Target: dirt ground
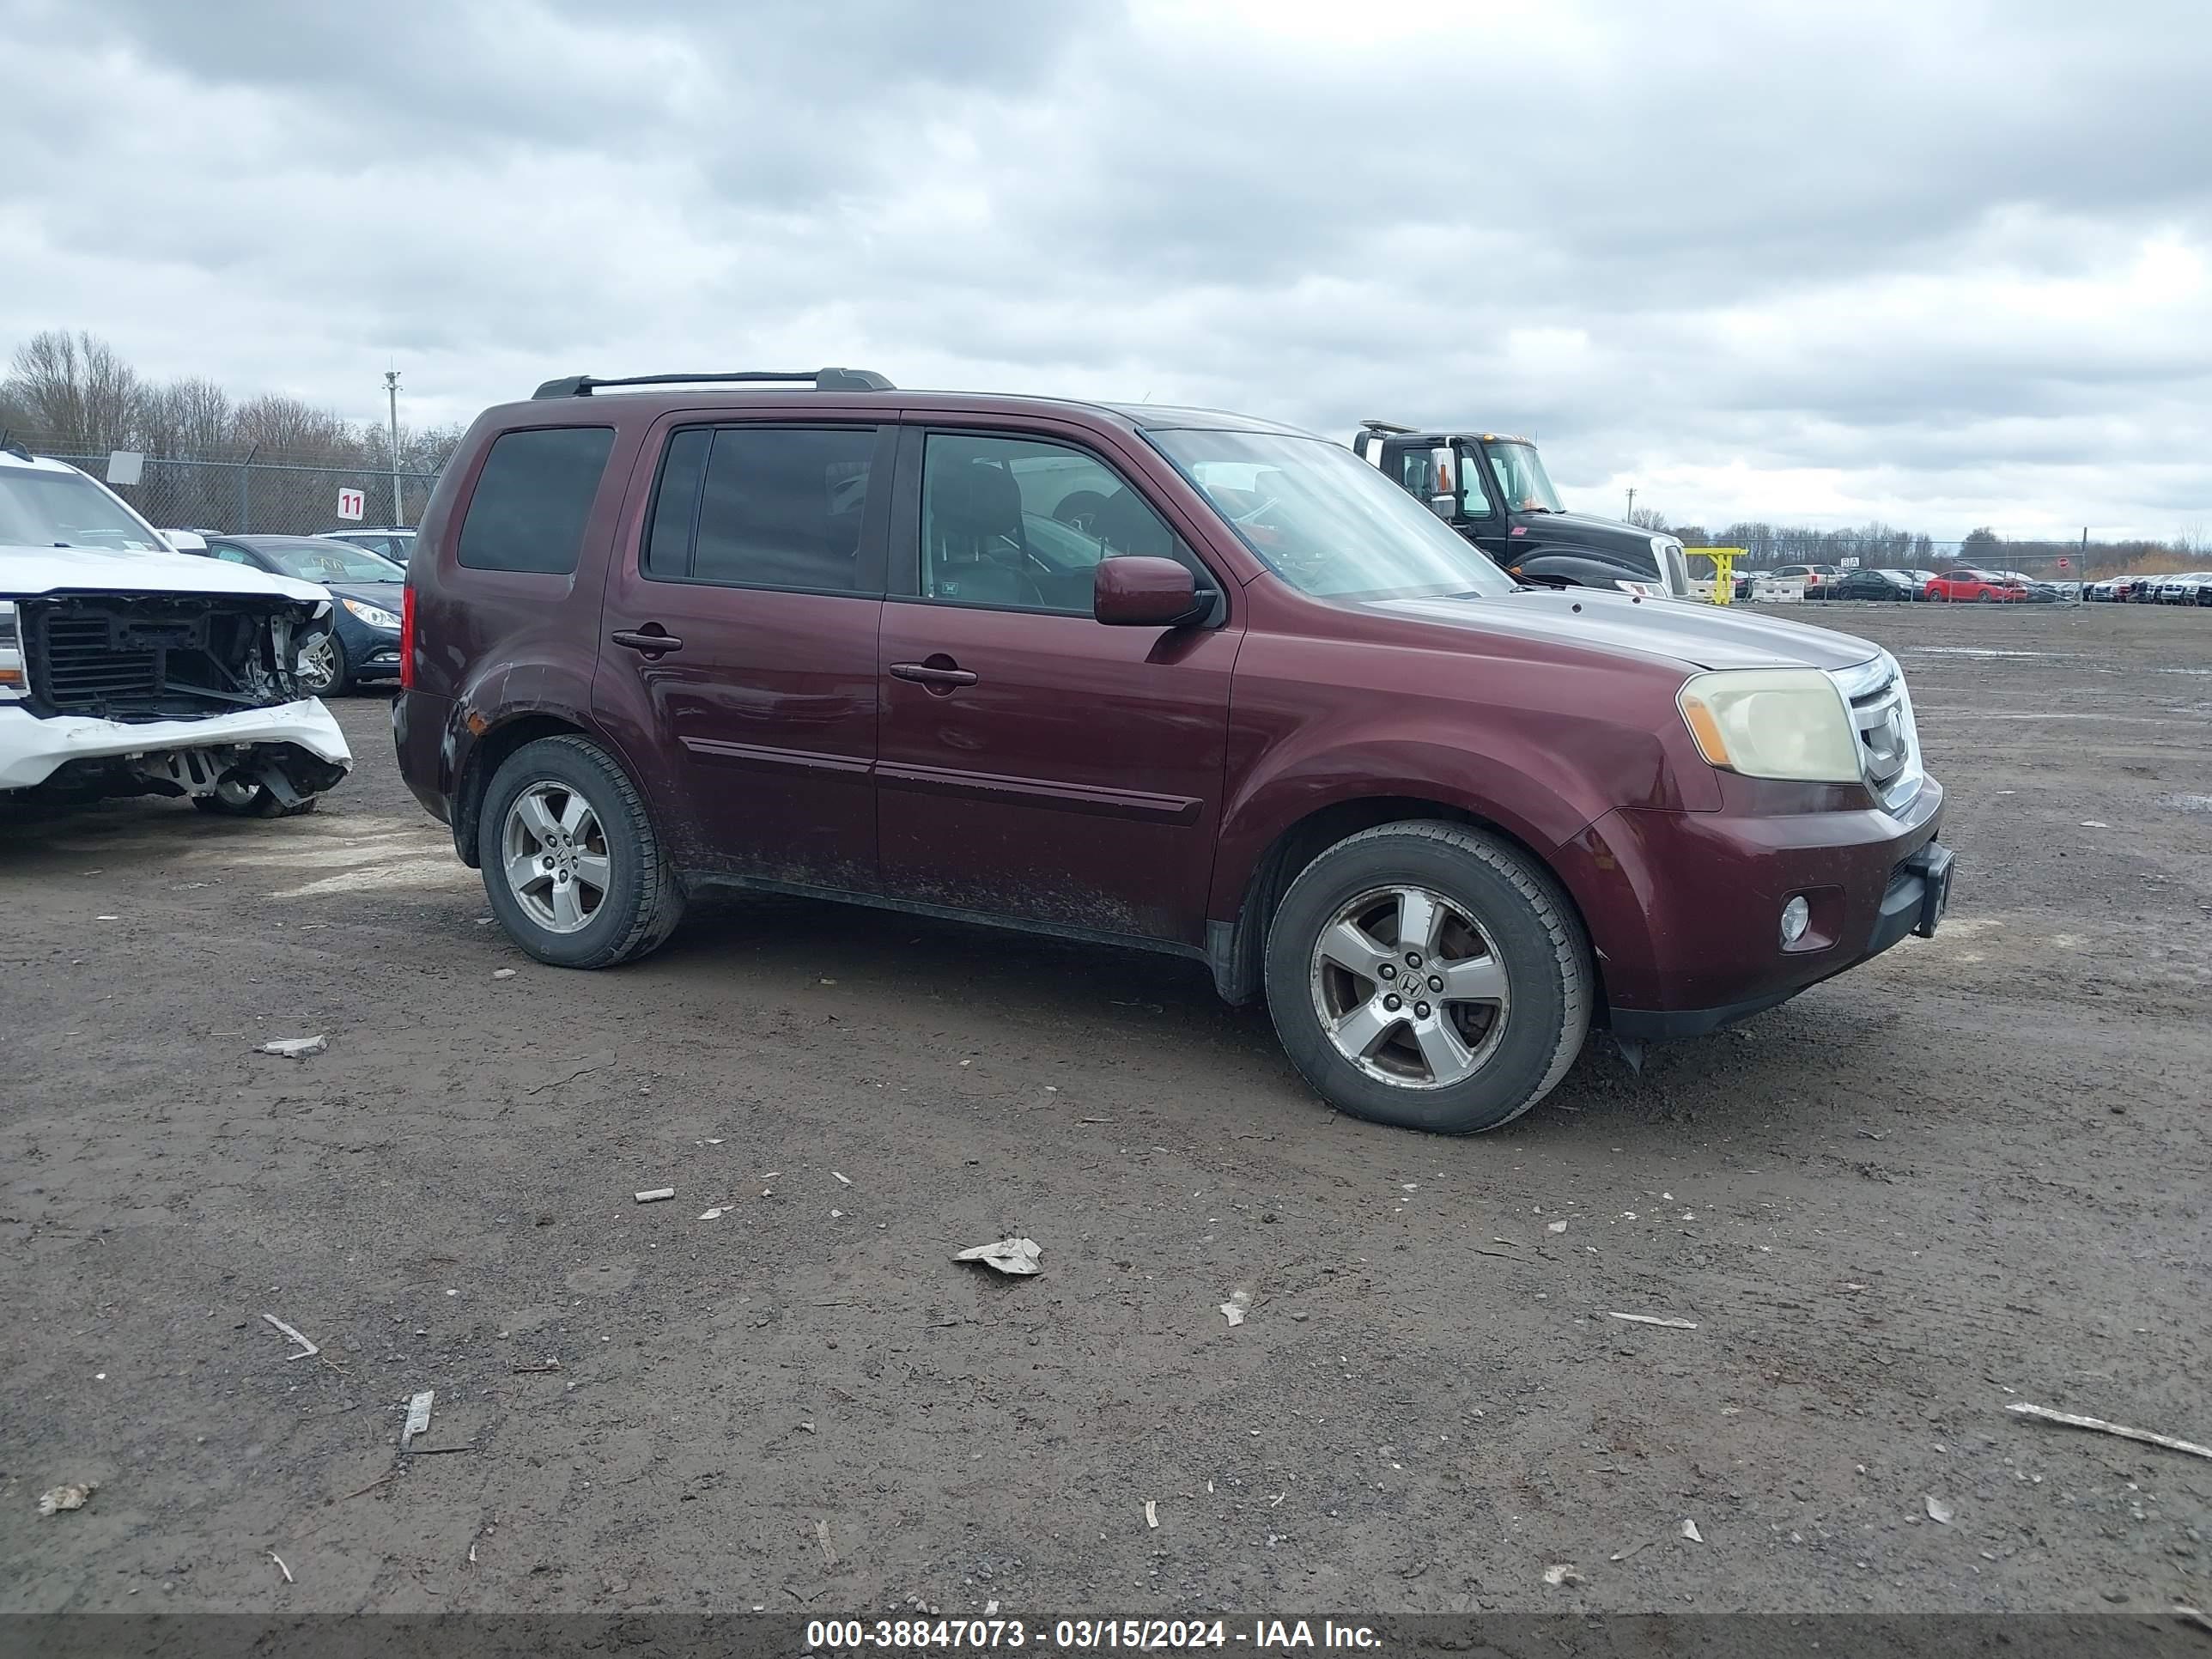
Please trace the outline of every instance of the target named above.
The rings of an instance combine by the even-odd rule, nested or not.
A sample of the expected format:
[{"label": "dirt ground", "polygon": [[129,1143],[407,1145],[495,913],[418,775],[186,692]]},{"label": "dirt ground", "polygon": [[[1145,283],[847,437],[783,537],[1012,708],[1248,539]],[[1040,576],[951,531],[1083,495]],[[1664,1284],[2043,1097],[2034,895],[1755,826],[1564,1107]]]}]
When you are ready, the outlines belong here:
[{"label": "dirt ground", "polygon": [[[1295,1082],[1261,1014],[1224,1010],[1196,966],[795,902],[721,903],[645,964],[592,975],[538,967],[489,927],[480,887],[398,782],[380,700],[341,704],[361,763],[313,817],[232,824],[158,801],[0,823],[0,1123],[9,1360],[0,1376],[0,1610],[720,1609],[845,1613],[929,1603],[951,1616],[1302,1609],[2109,1610],[2212,1598],[2212,1462],[2008,1415],[2022,1401],[2212,1441],[2212,1193],[2205,1144],[2212,1035],[2212,616],[2154,610],[1807,608],[1893,647],[1906,665],[1961,873],[1947,927],[1729,1034],[1656,1052],[1641,1077],[1598,1040],[1548,1104],[1494,1137],[1444,1141],[1334,1117]],[[947,1257],[1010,1231],[1042,1244],[1042,1277],[1004,1281]],[[328,1053],[301,1062],[254,1054],[260,1039],[326,1033]],[[97,1480],[88,1508],[38,1519],[43,1490]],[[436,1390],[429,1434],[398,1453],[408,1396]],[[323,1345],[297,1360],[268,1312]]]}]

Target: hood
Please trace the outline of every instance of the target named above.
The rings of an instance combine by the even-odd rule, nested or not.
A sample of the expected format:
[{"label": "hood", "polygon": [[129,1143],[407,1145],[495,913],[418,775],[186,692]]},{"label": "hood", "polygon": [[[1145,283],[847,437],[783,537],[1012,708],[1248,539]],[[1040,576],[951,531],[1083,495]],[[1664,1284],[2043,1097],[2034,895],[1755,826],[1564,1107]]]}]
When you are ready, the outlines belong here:
[{"label": "hood", "polygon": [[348,582],[327,583],[326,591],[337,598],[347,598],[387,610],[396,616],[401,614],[404,599],[404,583],[397,581],[380,582]]},{"label": "hood", "polygon": [[1632,548],[1648,557],[1651,536],[1662,533],[1644,530],[1626,523],[1592,515],[1569,512],[1558,514],[1542,513],[1514,515],[1517,521],[1527,525],[1526,536],[1516,538],[1542,542],[1561,541],[1598,548]]},{"label": "hood", "polygon": [[1787,666],[1837,670],[1871,660],[1880,650],[1869,641],[1826,629],[1696,603],[1632,598],[1597,589],[1522,589],[1493,599],[1443,599],[1376,601],[1366,607],[1376,612],[1462,628],[1497,637],[1571,644],[1673,659],[1695,668],[1710,670]]},{"label": "hood", "polygon": [[325,601],[325,591],[316,585],[198,555],[82,548],[34,547],[0,544],[0,598],[18,599],[58,592],[176,593],[272,596],[313,603]]}]

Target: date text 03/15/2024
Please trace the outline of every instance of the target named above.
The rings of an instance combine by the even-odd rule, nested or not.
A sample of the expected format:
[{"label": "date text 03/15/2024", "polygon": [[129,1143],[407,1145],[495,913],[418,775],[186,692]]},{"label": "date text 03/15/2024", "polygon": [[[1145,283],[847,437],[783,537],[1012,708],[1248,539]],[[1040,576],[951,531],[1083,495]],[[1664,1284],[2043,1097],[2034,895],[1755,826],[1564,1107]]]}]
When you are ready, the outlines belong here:
[{"label": "date text 03/15/2024", "polygon": [[1227,1648],[1232,1644],[1263,1650],[1323,1648],[1367,1650],[1380,1648],[1382,1639],[1371,1627],[1324,1620],[1254,1620],[1247,1628],[1232,1628],[1224,1620],[1061,1619],[1032,1631],[1025,1620],[990,1618],[979,1620],[905,1619],[892,1620],[833,1620],[809,1621],[805,1642],[807,1650],[875,1649],[1048,1648],[1079,1651],[1103,1650],[1150,1651]]}]

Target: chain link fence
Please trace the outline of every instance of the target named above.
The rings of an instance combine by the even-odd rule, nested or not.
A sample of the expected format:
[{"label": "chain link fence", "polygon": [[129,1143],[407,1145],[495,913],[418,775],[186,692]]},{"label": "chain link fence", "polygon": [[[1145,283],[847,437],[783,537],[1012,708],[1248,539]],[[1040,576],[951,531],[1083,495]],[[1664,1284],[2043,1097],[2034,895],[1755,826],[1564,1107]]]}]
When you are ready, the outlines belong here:
[{"label": "chain link fence", "polygon": [[[270,462],[161,459],[145,457],[137,483],[108,483],[154,526],[240,534],[314,534],[353,525],[339,517],[341,492],[360,492],[360,525],[404,526],[418,524],[438,475],[405,471],[397,474],[398,501],[394,501],[395,475],[388,471]],[[58,454],[51,457],[78,467],[95,477],[108,480],[109,457]]]}]

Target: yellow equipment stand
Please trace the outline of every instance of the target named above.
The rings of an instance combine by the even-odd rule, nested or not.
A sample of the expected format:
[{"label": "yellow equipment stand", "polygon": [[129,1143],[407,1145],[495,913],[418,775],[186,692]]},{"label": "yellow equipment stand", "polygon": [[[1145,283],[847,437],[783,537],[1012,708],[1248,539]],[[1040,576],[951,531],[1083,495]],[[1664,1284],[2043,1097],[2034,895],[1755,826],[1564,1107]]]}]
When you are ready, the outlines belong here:
[{"label": "yellow equipment stand", "polygon": [[1700,555],[1711,558],[1715,567],[1714,585],[1710,602],[1717,605],[1728,605],[1733,601],[1733,565],[1735,559],[1745,552],[1741,548],[1702,546],[1684,548],[1684,556]]}]

